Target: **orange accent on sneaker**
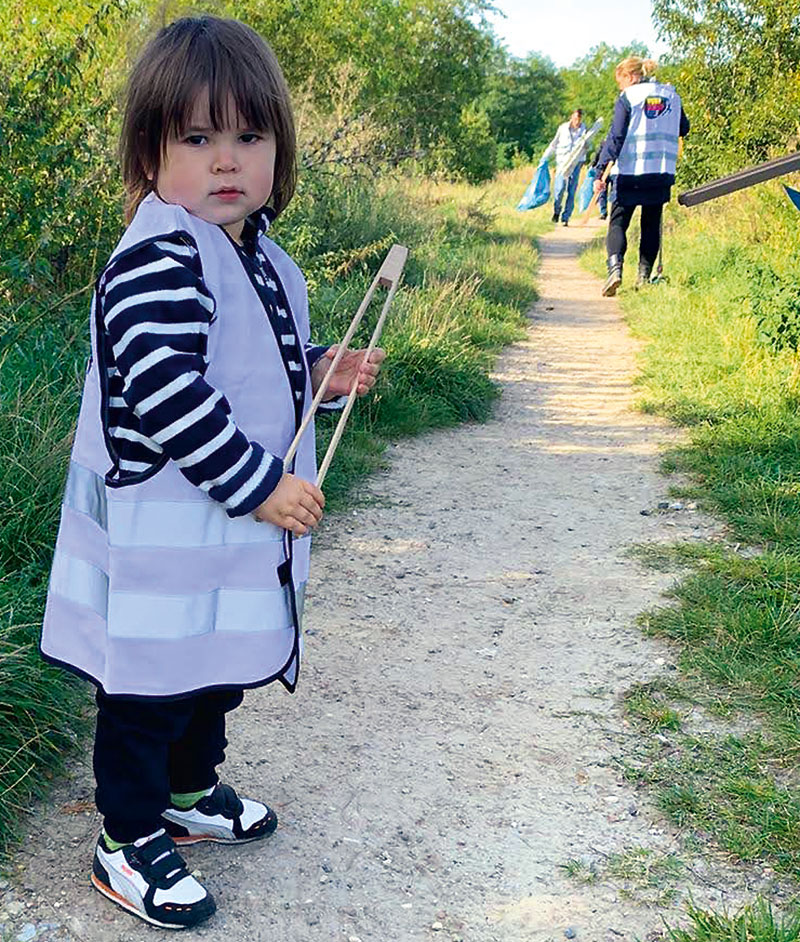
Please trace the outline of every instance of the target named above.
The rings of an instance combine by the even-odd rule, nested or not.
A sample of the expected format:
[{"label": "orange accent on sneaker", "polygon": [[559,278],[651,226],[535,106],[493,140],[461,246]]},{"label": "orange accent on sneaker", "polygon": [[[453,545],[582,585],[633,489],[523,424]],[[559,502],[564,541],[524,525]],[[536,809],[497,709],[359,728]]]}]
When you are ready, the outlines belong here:
[{"label": "orange accent on sneaker", "polygon": [[91,881],[94,886],[104,894],[120,902],[125,908],[137,912],[130,901],[97,878],[95,874],[91,874]]}]

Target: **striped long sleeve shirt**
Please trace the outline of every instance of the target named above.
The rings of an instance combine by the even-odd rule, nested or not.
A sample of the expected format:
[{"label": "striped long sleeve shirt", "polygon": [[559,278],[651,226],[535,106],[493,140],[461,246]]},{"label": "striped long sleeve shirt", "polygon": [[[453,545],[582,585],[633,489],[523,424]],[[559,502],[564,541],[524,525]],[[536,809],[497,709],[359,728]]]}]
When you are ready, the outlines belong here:
[{"label": "striped long sleeve shirt", "polygon": [[[236,426],[223,391],[216,389],[206,380],[208,331],[215,317],[215,303],[203,281],[198,250],[186,236],[172,236],[144,244],[112,261],[101,278],[96,299],[101,355],[107,379],[104,418],[106,442],[114,464],[106,479],[111,486],[122,486],[147,478],[172,459],[188,480],[225,506],[230,517],[251,513],[275,488],[283,472],[282,459],[268,453]],[[306,373],[292,319],[281,322],[279,335],[288,348],[281,351],[289,366],[296,399],[301,401]],[[278,304],[271,304],[266,278],[259,278],[266,316],[273,320]],[[306,345],[306,360],[310,369],[327,348]],[[263,264],[252,240],[250,256],[254,264]]]}]

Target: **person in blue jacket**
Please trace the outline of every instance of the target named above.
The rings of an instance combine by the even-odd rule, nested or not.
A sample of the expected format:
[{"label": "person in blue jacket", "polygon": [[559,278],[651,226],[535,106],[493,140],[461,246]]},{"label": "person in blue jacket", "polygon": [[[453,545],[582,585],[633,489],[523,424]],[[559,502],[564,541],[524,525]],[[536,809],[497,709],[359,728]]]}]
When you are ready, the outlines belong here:
[{"label": "person in blue jacket", "polygon": [[616,102],[612,126],[601,150],[597,163],[596,192],[604,188],[603,173],[609,164],[616,164],[614,195],[607,237],[607,279],[602,290],[603,296],[613,296],[622,282],[623,261],[627,246],[626,233],[636,207],[641,206],[641,234],[637,288],[649,281],[660,248],[662,207],[670,198],[679,150],[679,140],[689,133],[689,122],[683,110],[680,96],[672,85],[659,82],[653,77],[657,67],[654,60],[631,56],[620,62],[614,73],[621,93]]}]

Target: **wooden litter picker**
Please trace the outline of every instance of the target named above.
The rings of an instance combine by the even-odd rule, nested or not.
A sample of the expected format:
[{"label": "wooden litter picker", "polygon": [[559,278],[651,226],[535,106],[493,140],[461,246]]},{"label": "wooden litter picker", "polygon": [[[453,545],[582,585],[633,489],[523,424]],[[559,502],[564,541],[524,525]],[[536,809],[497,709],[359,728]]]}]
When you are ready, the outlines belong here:
[{"label": "wooden litter picker", "polygon": [[[409,250],[404,246],[395,243],[390,249],[357,310],[340,344],[305,416],[284,458],[284,466],[289,465],[304,434],[324,397],[335,370],[348,347],[378,287],[386,287],[388,292],[364,356],[367,360],[377,345],[389,310],[400,283]],[[358,376],[356,376],[344,407],[318,472],[316,485],[321,488],[357,397]]]}]

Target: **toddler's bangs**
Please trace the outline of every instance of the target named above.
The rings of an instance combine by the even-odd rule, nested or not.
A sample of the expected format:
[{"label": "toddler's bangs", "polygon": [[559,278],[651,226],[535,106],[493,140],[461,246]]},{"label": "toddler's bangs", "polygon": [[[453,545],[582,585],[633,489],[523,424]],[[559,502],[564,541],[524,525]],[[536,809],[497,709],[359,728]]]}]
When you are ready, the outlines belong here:
[{"label": "toddler's bangs", "polygon": [[[184,76],[174,84],[174,96],[168,96],[164,102],[163,119],[163,132],[165,137],[171,135],[178,137],[184,134],[191,123],[196,106],[207,101],[208,107],[207,119],[213,129],[219,131],[232,126],[241,118],[246,126],[253,129],[278,134],[284,127],[280,105],[280,100],[268,71],[258,68],[259,63],[234,61],[227,56],[221,56],[206,62],[191,58],[187,61]],[[236,111],[230,114],[232,103]]]},{"label": "toddler's bangs", "polygon": [[[250,130],[274,133],[276,144],[274,182],[270,203],[275,214],[279,214],[293,197],[296,179],[296,141],[289,91],[274,52],[256,32],[241,22],[205,16],[181,18],[161,30],[140,55],[129,79],[120,145],[122,167],[127,196],[126,216],[129,220],[139,203],[152,190],[167,149],[168,138],[183,136],[195,118],[219,132],[235,125],[240,118]],[[208,114],[196,114],[197,107],[207,105]]]}]

